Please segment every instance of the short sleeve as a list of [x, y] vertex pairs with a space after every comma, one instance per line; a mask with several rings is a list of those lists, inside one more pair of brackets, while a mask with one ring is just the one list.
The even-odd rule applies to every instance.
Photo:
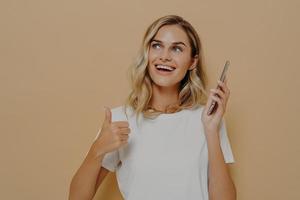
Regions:
[[102, 167], [106, 168], [107, 169], [112, 172], [115, 172], [118, 166], [120, 160], [119, 158], [119, 154], [118, 150], [114, 151], [111, 151], [113, 152], [106, 153], [102, 161]]
[[229, 139], [227, 133], [227, 131], [224, 118], [223, 117], [221, 121], [220, 134], [220, 143], [224, 158], [226, 164], [227, 163], [234, 163], [235, 161], [232, 151]]

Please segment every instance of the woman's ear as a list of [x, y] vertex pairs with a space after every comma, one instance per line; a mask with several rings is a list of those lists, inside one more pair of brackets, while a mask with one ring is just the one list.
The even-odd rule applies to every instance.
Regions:
[[192, 63], [190, 67], [189, 66], [189, 70], [192, 70], [196, 68], [198, 61], [198, 55], [194, 56], [194, 58], [192, 59]]

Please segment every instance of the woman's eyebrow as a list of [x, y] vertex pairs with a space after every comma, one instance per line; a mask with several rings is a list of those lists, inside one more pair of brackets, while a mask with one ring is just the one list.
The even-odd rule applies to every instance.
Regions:
[[[181, 44], [185, 46], [187, 45], [183, 42], [173, 42], [172, 44], [178, 45]], [[155, 39], [153, 39], [152, 42], [164, 43], [162, 41]]]
[[186, 46], [185, 43], [181, 42], [174, 42], [172, 43], [178, 45], [181, 44], [183, 45]]

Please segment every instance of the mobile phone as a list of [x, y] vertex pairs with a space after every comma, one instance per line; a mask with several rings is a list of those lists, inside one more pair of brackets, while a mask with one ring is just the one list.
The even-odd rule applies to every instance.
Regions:
[[[226, 75], [230, 62], [230, 61], [227, 60], [225, 64], [221, 75], [219, 80], [223, 82], [225, 81]], [[207, 114], [210, 115], [217, 109], [217, 105], [218, 106], [216, 101], [214, 100], [213, 99], [212, 103], [209, 108]], [[217, 89], [220, 88], [218, 84]]]

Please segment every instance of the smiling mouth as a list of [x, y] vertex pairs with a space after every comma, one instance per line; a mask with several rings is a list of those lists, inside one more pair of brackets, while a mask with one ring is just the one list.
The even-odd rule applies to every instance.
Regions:
[[176, 68], [171, 66], [165, 65], [156, 64], [155, 66], [157, 70], [162, 71], [171, 72], [175, 70]]

